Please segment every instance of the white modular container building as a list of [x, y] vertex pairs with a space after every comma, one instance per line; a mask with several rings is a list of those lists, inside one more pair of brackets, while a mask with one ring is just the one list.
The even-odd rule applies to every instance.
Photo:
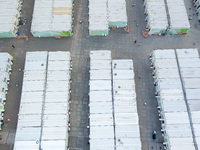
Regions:
[[109, 27], [118, 27], [116, 28], [123, 27], [127, 27], [127, 23], [128, 21], [127, 16], [126, 5], [126, 1], [124, 0], [89, 0], [89, 35], [92, 36], [96, 36], [98, 35], [103, 36], [107, 36], [109, 33]]
[[140, 132], [139, 127], [139, 122], [137, 110], [136, 94], [135, 90], [134, 71], [133, 60], [123, 59], [119, 60], [113, 60], [112, 63], [113, 88], [114, 110], [115, 129], [116, 145], [116, 150], [141, 150]]
[[162, 125], [161, 131], [164, 138], [164, 145], [165, 149], [172, 150], [182, 149], [189, 150], [187, 149], [195, 150], [195, 146], [194, 144], [191, 125], [186, 103], [185, 98], [183, 93], [182, 84], [180, 77], [178, 66], [176, 59], [176, 56], [174, 50], [154, 50], [150, 57], [152, 62], [153, 73], [154, 83], [156, 90], [156, 98], [158, 102], [158, 107], [159, 117], [161, 121]]
[[108, 0], [108, 9], [109, 23], [109, 27], [118, 27], [116, 28], [122, 27], [126, 27], [127, 25], [127, 21], [128, 23], [127, 19], [126, 4], [126, 0]]
[[70, 93], [71, 65], [71, 60], [70, 53], [68, 52], [49, 52], [48, 59], [47, 77], [45, 95], [43, 114], [42, 126], [42, 130], [41, 149], [45, 150], [56, 149], [63, 150], [67, 150], [68, 146], [68, 140], [69, 134], [68, 136], [69, 128], [69, 107]]
[[18, 32], [19, 25], [19, 21], [21, 17], [22, 6], [23, 4], [23, 0], [0, 0], [0, 33], [0, 38], [4, 38], [15, 37], [19, 35], [19, 30]]
[[90, 99], [89, 106], [90, 110], [89, 114], [90, 132], [89, 139], [90, 137], [90, 150], [102, 150], [106, 149], [113, 150], [115, 149], [114, 134], [113, 110], [112, 95], [112, 85], [111, 78], [112, 80], [111, 71], [111, 51], [105, 50], [102, 50], [98, 51], [91, 51], [90, 54], [90, 80], [89, 84], [90, 86], [89, 101]]
[[199, 54], [197, 49], [177, 49], [176, 51], [178, 59], [180, 70], [181, 76], [183, 83], [187, 101], [187, 103], [189, 107], [192, 123], [193, 126], [195, 139], [197, 148], [200, 149], [200, 61]]
[[98, 35], [104, 36], [108, 35], [109, 31], [108, 26], [109, 28], [109, 24], [108, 9], [108, 0], [89, 0], [89, 35], [93, 36]]
[[35, 150], [39, 149], [40, 145], [40, 141], [42, 124], [41, 125], [42, 119], [42, 115], [44, 99], [45, 84], [47, 64], [47, 57], [48, 53], [46, 51], [42, 52], [27, 52], [26, 57], [24, 73], [24, 76], [22, 89], [22, 93], [18, 118], [18, 122], [15, 140], [14, 149], [15, 150], [27, 149], [28, 150], [35, 149]]
[[3, 52], [1, 53], [0, 54], [0, 131], [3, 126], [3, 118], [5, 110], [6, 96], [8, 90], [8, 86], [10, 79], [10, 73], [12, 69], [11, 69], [13, 62], [13, 58], [9, 53], [5, 53]]
[[146, 18], [147, 25], [146, 27], [149, 31], [149, 33], [150, 35], [158, 33], [158, 34], [165, 33], [166, 33], [167, 30], [169, 26], [168, 21], [166, 10], [166, 8], [164, 0], [145, 0], [144, 2]]
[[177, 1], [171, 0], [166, 0], [167, 6], [168, 7], [168, 11], [170, 18], [170, 28], [168, 33], [171, 34], [184, 34], [188, 32], [190, 28], [190, 25], [188, 17], [187, 12], [185, 5], [184, 0], [175, 0]]
[[178, 1], [170, 0], [144, 0], [145, 11], [147, 26], [146, 28], [149, 30], [149, 34], [151, 35], [153, 34], [158, 35], [156, 34], [160, 35], [168, 33], [169, 34], [185, 34], [189, 31], [190, 27], [190, 23], [189, 22], [187, 13], [185, 5], [184, 0], [176, 0]]
[[21, 100], [19, 114], [18, 122], [14, 146], [14, 150], [19, 150], [23, 149], [30, 150], [41, 150], [39, 149], [47, 150], [56, 149], [63, 150], [67, 150], [68, 146], [68, 125], [69, 117], [68, 113], [69, 109], [69, 103], [68, 105], [69, 97], [70, 69], [71, 65], [70, 60], [70, 52], [50, 52], [44, 51], [42, 52], [27, 52], [25, 66]]
[[47, 37], [66, 36], [72, 36], [73, 32], [72, 28], [73, 26], [73, 5], [74, 1], [72, 0], [47, 0], [49, 1], [43, 0], [35, 0], [35, 2], [33, 16], [31, 28], [31, 33], [32, 33], [34, 37]]

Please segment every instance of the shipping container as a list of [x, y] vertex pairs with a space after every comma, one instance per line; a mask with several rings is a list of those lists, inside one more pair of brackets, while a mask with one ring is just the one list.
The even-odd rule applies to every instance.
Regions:
[[32, 33], [34, 37], [47, 37], [66, 36], [72, 36], [73, 34], [73, 28], [72, 30], [73, 24], [73, 17], [74, 19], [73, 12], [73, 6], [74, 1], [72, 0], [61, 0], [57, 1], [51, 0], [46, 1], [44, 0], [35, 0], [33, 15], [31, 29], [31, 33]]
[[[68, 133], [70, 129], [69, 124], [69, 110], [70, 88], [70, 70], [72, 69], [70, 53], [68, 52], [49, 52], [45, 51], [41, 52], [38, 51], [34, 52], [27, 52], [26, 57], [22, 90], [19, 114], [18, 117], [18, 122], [15, 141], [14, 148], [15, 150], [19, 150], [24, 149], [29, 150], [36, 149], [34, 150], [45, 149], [53, 149], [68, 150]], [[30, 144], [28, 147], [27, 143]]]
[[178, 60], [181, 77], [182, 80], [188, 106], [191, 116], [191, 121], [193, 128], [193, 132], [195, 139], [196, 148], [199, 149], [200, 149], [200, 142], [199, 144], [200, 132], [200, 85], [199, 87], [200, 81], [200, 59], [199, 54], [197, 49], [177, 49], [176, 51]]
[[105, 50], [101, 50], [99, 51], [91, 51], [90, 54], [90, 79], [89, 84], [90, 88], [89, 97], [89, 125], [90, 133], [89, 138], [90, 146], [90, 150], [101, 150], [105, 149], [114, 150], [115, 148], [114, 136], [113, 103], [112, 98], [112, 76], [111, 71], [112, 73], [111, 64], [111, 51]]
[[1, 5], [0, 6], [0, 38], [6, 38], [15, 37], [19, 35], [19, 27], [21, 26], [19, 22], [22, 17], [21, 15], [22, 11], [23, 0], [0, 0]]
[[153, 68], [153, 72], [154, 84], [156, 91], [156, 97], [158, 104], [159, 119], [162, 127], [161, 131], [164, 138], [164, 148], [168, 150], [175, 150], [179, 149], [186, 150], [188, 149], [195, 150], [195, 144], [193, 136], [193, 129], [191, 125], [191, 121], [187, 105], [185, 99], [181, 77], [179, 69], [179, 64], [177, 63], [176, 54], [174, 50], [170, 49], [171, 50], [155, 50], [150, 56], [151, 62], [152, 60], [151, 68]]
[[108, 11], [109, 23], [109, 27], [118, 27], [116, 28], [123, 27], [127, 27], [127, 23], [128, 21], [127, 16], [126, 5], [126, 1], [124, 0], [108, 0]]
[[140, 137], [139, 124], [139, 119], [137, 109], [136, 93], [135, 88], [134, 69], [133, 60], [127, 59], [120, 59], [118, 60], [113, 60], [112, 63], [113, 94], [114, 108], [115, 133], [116, 143], [116, 150], [140, 150], [142, 149]]

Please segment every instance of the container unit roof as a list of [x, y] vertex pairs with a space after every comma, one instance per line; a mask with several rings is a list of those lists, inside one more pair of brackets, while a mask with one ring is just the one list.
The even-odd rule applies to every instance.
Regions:
[[1, 52], [0, 55], [0, 60], [1, 58], [0, 62], [7, 62], [11, 64], [12, 64], [13, 57], [8, 53], [4, 52]]
[[[172, 72], [178, 74], [173, 78], [169, 77], [164, 74], [153, 74], [157, 77], [156, 84], [156, 89], [158, 93], [158, 94], [157, 98], [160, 110], [160, 116], [162, 121], [163, 118], [164, 122], [162, 125], [162, 130], [164, 133], [164, 139], [165, 143], [169, 149], [173, 150], [174, 149], [179, 149], [184, 148], [195, 149], [193, 141], [192, 130], [191, 131], [190, 120], [188, 114], [184, 97], [182, 90], [182, 86], [179, 73], [178, 66], [176, 61], [175, 52], [171, 50], [170, 49], [171, 56], [167, 55], [166, 56], [167, 51], [163, 51], [163, 57], [162, 54], [162, 50], [160, 50], [159, 55], [155, 55], [154, 51], [151, 59], [154, 61], [153, 66], [157, 72], [161, 71], [159, 70]], [[169, 66], [167, 62], [174, 62], [174, 66]], [[183, 147], [180, 141], [188, 141], [186, 142], [185, 143], [185, 147]], [[164, 67], [164, 63], [162, 62], [166, 62], [167, 67]], [[158, 63], [163, 63], [162, 68]], [[155, 52], [158, 53], [158, 51]], [[156, 67], [159, 66], [159, 68]]]
[[[112, 90], [111, 81], [111, 53], [110, 51], [106, 51], [100, 50], [102, 51], [91, 51], [90, 54], [90, 92], [89, 94], [90, 98], [90, 102], [89, 106], [90, 110], [90, 149], [93, 150], [98, 150], [105, 149], [114, 150], [115, 147], [114, 142], [114, 131], [113, 112], [112, 99], [112, 95], [111, 88]], [[103, 133], [108, 133], [106, 134]]]
[[108, 17], [108, 0], [90, 0], [89, 3], [89, 29], [90, 35], [107, 35], [108, 33], [108, 26], [109, 22]]
[[[198, 149], [200, 148], [199, 138], [200, 138], [200, 114], [200, 85], [199, 87], [200, 79], [200, 72], [197, 71], [200, 69], [199, 63], [200, 65], [200, 60], [198, 50], [196, 49], [177, 49], [176, 51], [177, 53], [178, 61], [180, 65], [180, 69], [181, 75], [183, 81], [183, 85], [185, 90], [186, 95], [187, 103], [188, 104], [192, 120], [193, 127], [195, 139], [196, 144]], [[187, 72], [190, 71], [191, 71], [191, 73]], [[187, 74], [185, 73], [186, 71], [187, 73]]]
[[184, 0], [175, 0], [177, 1], [171, 0], [166, 0], [169, 13], [170, 19], [170, 28], [173, 29], [188, 29], [190, 28], [190, 24], [188, 18], [186, 8], [184, 2]]
[[[41, 144], [41, 148], [45, 150], [50, 149], [57, 149], [62, 150], [66, 150], [68, 146], [68, 133], [69, 129], [68, 125], [69, 119], [69, 98], [70, 92], [69, 94], [70, 86], [70, 71], [71, 67], [70, 62], [71, 61], [69, 52], [49, 52], [48, 59], [47, 77], [46, 82], [45, 98], [43, 111], [42, 130]], [[54, 111], [51, 111], [53, 107]], [[50, 97], [53, 95], [54, 98]]]
[[116, 144], [116, 150], [121, 150], [123, 149], [132, 150], [134, 149], [141, 150], [141, 143], [140, 138], [139, 123], [137, 110], [136, 95], [135, 88], [134, 75], [134, 71], [133, 60], [127, 60], [123, 59], [121, 60], [114, 60], [112, 61], [113, 85], [114, 107], [115, 128]]
[[109, 27], [126, 27], [127, 25], [127, 16], [126, 5], [126, 1], [124, 0], [108, 0], [108, 9], [109, 23]]
[[[37, 37], [48, 36], [59, 36], [57, 35], [67, 36], [71, 35], [72, 29], [72, 9], [73, 7], [72, 0], [58, 0], [60, 1], [52, 0], [47, 0], [49, 1], [41, 0], [36, 0], [35, 3], [33, 15], [31, 30], [32, 34]], [[65, 32], [70, 32], [66, 34]]]
[[1, 53], [0, 54], [0, 72], [5, 73], [3, 72], [8, 72], [8, 73], [12, 70], [11, 67], [12, 63], [13, 64], [12, 60], [13, 62], [13, 57], [8, 53], [3, 53], [5, 52]]
[[[16, 135], [14, 147], [15, 150], [25, 149], [30, 150], [35, 149], [39, 149], [40, 144], [40, 138], [42, 127], [41, 129], [42, 113], [45, 87], [46, 73], [44, 73], [46, 70], [47, 64], [46, 66], [47, 60], [47, 52], [27, 52], [26, 60], [25, 62], [24, 79], [23, 84], [21, 101], [20, 105], [19, 116]], [[27, 143], [30, 144], [28, 148]], [[42, 63], [42, 68], [41, 66], [41, 62], [44, 62]]]
[[168, 27], [168, 21], [166, 11], [164, 0], [146, 0], [145, 2], [147, 18], [148, 25], [147, 25], [150, 30], [150, 34], [158, 33], [162, 30], [166, 30]]
[[18, 0], [0, 0], [1, 5], [0, 6], [0, 21], [1, 19], [0, 26], [0, 36], [1, 38], [1, 33], [6, 33], [13, 32], [14, 23], [15, 19], [15, 15], [16, 13]]

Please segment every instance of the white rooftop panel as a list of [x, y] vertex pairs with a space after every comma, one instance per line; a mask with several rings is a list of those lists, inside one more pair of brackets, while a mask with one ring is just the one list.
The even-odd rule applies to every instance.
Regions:
[[124, 149], [129, 150], [141, 150], [141, 143], [140, 138], [117, 138], [116, 141], [116, 149], [119, 150], [126, 150]]
[[67, 115], [56, 114], [52, 115], [44, 115], [43, 118], [43, 126], [48, 127], [66, 127], [68, 123], [69, 119], [69, 116]]
[[26, 55], [26, 61], [46, 61], [47, 60], [47, 56], [48, 52], [46, 51], [37, 51], [35, 52], [27, 52]]
[[90, 90], [93, 91], [101, 91], [99, 90], [104, 91], [110, 91], [111, 89], [111, 81], [109, 80], [90, 80]]
[[56, 70], [60, 71], [61, 70], [68, 71], [70, 69], [70, 65], [71, 65], [70, 61], [66, 61], [68, 60], [64, 61], [48, 61], [48, 71], [52, 70], [56, 71]]
[[112, 99], [112, 95], [111, 90], [109, 91], [90, 91], [89, 95], [90, 97], [90, 101], [95, 101], [93, 102], [97, 101], [95, 102], [102, 101], [110, 101], [111, 103]]
[[166, 49], [168, 50], [162, 49], [164, 50], [154, 50], [152, 54], [153, 60], [154, 58], [159, 59], [175, 59], [176, 58], [175, 53], [173, 49]]
[[25, 69], [23, 70], [28, 71], [35, 71], [38, 70], [36, 71], [40, 70], [44, 70], [42, 71], [46, 70], [46, 65], [47, 61], [45, 60], [43, 61], [26, 61], [25, 65]]
[[13, 150], [38, 150], [39, 148], [39, 142], [35, 141], [15, 141], [14, 148]]
[[93, 60], [110, 60], [111, 62], [111, 51], [109, 50], [99, 50], [97, 51], [91, 51], [90, 54], [90, 59]]
[[66, 60], [70, 61], [71, 60], [70, 53], [71, 52], [56, 51], [58, 52], [49, 52], [48, 60], [51, 61], [56, 61], [54, 60], [59, 61], [66, 61]]
[[34, 139], [35, 143], [37, 141], [39, 142], [40, 137], [41, 127], [27, 127], [22, 128], [17, 128], [16, 137], [15, 136], [15, 141], [33, 141]]
[[66, 140], [66, 139], [68, 135], [68, 127], [43, 127], [42, 134], [42, 141], [47, 140], [56, 140], [54, 141], [59, 140]]
[[133, 70], [133, 60], [129, 59], [122, 59], [120, 60], [112, 60], [112, 64], [113, 70]]
[[113, 126], [91, 126], [90, 129], [90, 137], [89, 135], [90, 139], [100, 138], [104, 138], [102, 139], [110, 138], [108, 139], [113, 138], [114, 140], [114, 130]]
[[18, 118], [18, 123], [17, 127], [19, 128], [20, 127], [40, 127], [41, 125], [41, 115], [40, 114], [36, 115], [28, 115], [24, 114], [26, 115], [19, 115]]
[[138, 114], [136, 113], [115, 113], [115, 123], [116, 125], [120, 125], [125, 124], [123, 125], [130, 124], [138, 124]]
[[56, 150], [54, 149], [59, 150], [65, 150], [67, 146], [66, 141], [64, 140], [55, 140], [57, 141], [54, 140], [50, 141], [52, 140], [48, 141], [43, 141], [41, 142], [41, 146], [42, 150]]
[[22, 92], [21, 99], [21, 103], [35, 103], [42, 102], [44, 97], [43, 92]]
[[186, 98], [189, 100], [194, 99], [195, 100], [200, 99], [200, 89], [185, 89], [186, 93]]
[[93, 80], [101, 79], [104, 80], [111, 80], [111, 70], [90, 70], [90, 79]]
[[179, 59], [182, 58], [199, 58], [199, 54], [197, 49], [176, 49], [177, 55]]
[[134, 74], [133, 70], [113, 70], [113, 80], [134, 80]]

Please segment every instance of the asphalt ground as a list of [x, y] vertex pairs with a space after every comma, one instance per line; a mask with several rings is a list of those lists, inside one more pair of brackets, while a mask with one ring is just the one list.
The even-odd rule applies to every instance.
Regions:
[[[103, 37], [91, 37], [88, 33], [88, 0], [83, 0], [75, 1], [74, 35], [72, 37], [62, 38], [57, 40], [54, 38], [35, 38], [31, 35], [30, 31], [34, 0], [25, 0], [22, 14], [27, 20], [27, 24], [21, 27], [20, 31], [21, 35], [26, 35], [30, 38], [28, 42], [23, 39], [18, 39], [10, 38], [0, 39], [0, 52], [8, 52], [14, 56], [14, 63], [7, 98], [5, 116], [5, 120], [8, 119], [12, 120], [4, 125], [2, 132], [2, 140], [0, 140], [0, 150], [12, 150], [15, 136], [18, 116], [23, 78], [23, 72], [18, 70], [24, 68], [25, 56], [27, 51], [70, 51], [71, 53], [73, 65], [72, 78], [72, 92], [71, 96], [72, 102], [70, 105], [71, 113], [70, 119], [71, 125], [71, 130], [69, 140], [69, 144], [70, 150], [89, 150], [89, 146], [88, 142], [89, 138], [88, 121], [88, 111], [89, 75], [89, 64], [88, 60], [90, 50], [111, 50], [113, 59], [134, 59], [135, 77], [138, 109], [142, 146], [142, 150], [163, 150], [162, 144], [163, 140], [160, 131], [160, 121], [158, 120], [157, 103], [155, 99], [153, 81], [151, 74], [149, 55], [154, 49], [199, 48], [200, 44], [200, 25], [194, 13], [194, 9], [192, 6], [192, 2], [185, 0], [188, 14], [192, 16], [191, 25], [191, 29], [187, 35], [148, 36], [146, 39], [140, 32], [145, 31], [145, 22], [143, 0], [127, 0], [128, 23], [130, 31], [128, 34], [122, 29], [110, 30], [109, 36]], [[152, 130], [157, 130], [157, 139], [153, 141], [152, 136]], [[14, 44], [15, 49], [11, 48]], [[135, 4], [134, 8], [131, 4]], [[83, 21], [80, 25], [79, 21]], [[133, 42], [137, 39], [137, 43]]]

